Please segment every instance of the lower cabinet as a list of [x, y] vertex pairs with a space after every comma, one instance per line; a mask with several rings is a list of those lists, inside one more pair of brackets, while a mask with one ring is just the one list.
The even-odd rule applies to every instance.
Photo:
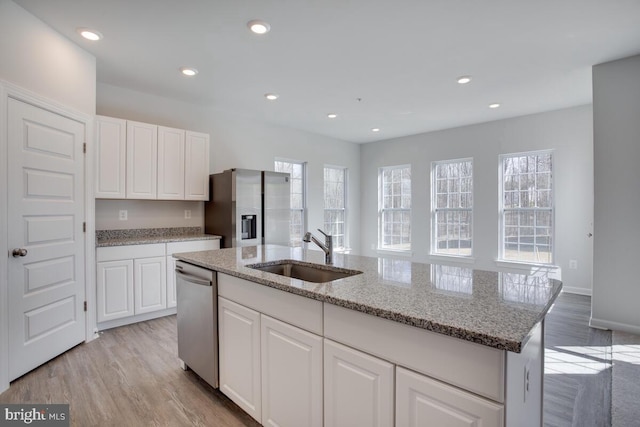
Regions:
[[219, 296], [218, 306], [220, 390], [252, 417], [265, 426], [296, 427], [323, 425], [322, 364], [322, 337], [277, 320]]
[[142, 314], [165, 309], [167, 305], [166, 278], [166, 260], [165, 256], [136, 259], [134, 261], [134, 285], [135, 294], [134, 298], [135, 304], [134, 314]]
[[97, 262], [97, 322], [103, 322], [120, 318], [134, 315], [134, 295], [133, 260], [124, 260], [101, 262]]
[[492, 426], [499, 427], [504, 425], [504, 413], [503, 406], [495, 403], [428, 377], [397, 366], [396, 371], [396, 426], [413, 427], [432, 425], [437, 426]]
[[219, 386], [221, 391], [252, 417], [261, 423], [262, 417], [262, 404], [260, 351], [260, 313], [221, 297], [218, 297], [219, 358]]
[[219, 249], [219, 239], [176, 242], [102, 247], [96, 249], [96, 291], [97, 317], [98, 329], [103, 329], [174, 313], [176, 309], [175, 262], [172, 253]]
[[390, 427], [394, 426], [394, 365], [388, 362], [329, 340], [324, 339], [324, 411], [325, 427], [353, 426]]
[[321, 427], [323, 423], [323, 392], [322, 337], [261, 314], [262, 419], [262, 424], [266, 426], [300, 426]]

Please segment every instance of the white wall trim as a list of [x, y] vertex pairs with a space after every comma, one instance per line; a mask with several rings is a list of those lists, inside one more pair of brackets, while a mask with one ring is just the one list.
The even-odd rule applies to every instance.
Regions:
[[628, 324], [605, 320], [591, 317], [589, 322], [589, 326], [594, 328], [611, 330], [616, 331], [621, 331], [630, 333], [640, 335], [640, 327], [635, 325]]
[[562, 291], [562, 292], [567, 293], [575, 294], [579, 295], [592, 296], [592, 289], [581, 288], [577, 287], [569, 287], [563, 286]]
[[92, 339], [95, 326], [95, 227], [93, 172], [93, 142], [94, 116], [87, 114], [8, 82], [0, 79], [0, 129], [4, 130], [0, 136], [0, 153], [5, 160], [0, 165], [0, 192], [5, 195], [0, 200], [0, 232], [7, 257], [1, 257], [0, 266], [3, 273], [0, 279], [0, 392], [9, 387], [8, 359], [9, 355], [8, 338], [9, 334], [8, 317], [8, 278], [7, 259], [9, 251], [8, 240], [7, 206], [8, 182], [8, 169], [7, 110], [8, 99], [11, 98], [37, 106], [85, 124], [85, 142], [87, 142], [87, 152], [85, 160], [85, 220], [87, 224], [87, 230], [85, 234], [85, 298], [88, 304], [88, 310], [85, 314], [85, 320], [87, 328], [86, 341]]

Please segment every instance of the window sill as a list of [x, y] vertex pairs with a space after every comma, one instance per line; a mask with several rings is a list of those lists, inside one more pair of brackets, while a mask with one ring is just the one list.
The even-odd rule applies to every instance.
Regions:
[[514, 261], [508, 260], [496, 259], [495, 262], [497, 267], [510, 268], [524, 270], [530, 270], [533, 268], [539, 269], [556, 270], [560, 268], [559, 266], [552, 264], [535, 263], [531, 262]]
[[450, 255], [436, 254], [431, 253], [429, 256], [429, 261], [447, 262], [458, 263], [471, 264], [475, 264], [475, 257]]
[[380, 248], [376, 249], [377, 254], [381, 255], [398, 256], [405, 257], [409, 257], [413, 256], [413, 252], [410, 250], [397, 250], [383, 249]]

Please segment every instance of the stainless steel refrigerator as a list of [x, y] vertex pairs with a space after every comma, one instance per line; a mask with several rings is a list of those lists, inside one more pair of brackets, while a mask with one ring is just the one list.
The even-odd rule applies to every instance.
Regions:
[[289, 246], [290, 242], [290, 186], [288, 173], [242, 169], [231, 169], [220, 173], [210, 175], [210, 194], [209, 201], [205, 203], [205, 233], [222, 236], [221, 247], [253, 246], [263, 244], [277, 244]]

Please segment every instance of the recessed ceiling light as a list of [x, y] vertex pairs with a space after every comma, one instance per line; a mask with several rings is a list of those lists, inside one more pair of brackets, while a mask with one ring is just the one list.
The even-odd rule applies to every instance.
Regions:
[[327, 113], [327, 117], [331, 119], [337, 118], [337, 114], [333, 113], [329, 113], [328, 115]]
[[102, 34], [98, 31], [87, 28], [77, 28], [77, 32], [84, 38], [91, 41], [97, 41], [103, 38]]
[[381, 130], [378, 128], [372, 128], [371, 131], [374, 132], [378, 132]]
[[276, 94], [272, 93], [268, 93], [264, 95], [266, 99], [273, 101], [273, 100], [277, 100], [279, 96]]
[[466, 84], [470, 82], [471, 80], [471, 76], [462, 76], [458, 78], [457, 81], [460, 84]]
[[252, 20], [247, 23], [247, 26], [253, 33], [262, 35], [270, 31], [270, 26], [268, 23], [261, 20]]
[[498, 108], [502, 105], [499, 103], [493, 103], [489, 105], [489, 108], [494, 109]]
[[192, 77], [198, 74], [198, 70], [194, 68], [188, 67], [181, 67], [180, 70], [181, 73], [186, 76]]

